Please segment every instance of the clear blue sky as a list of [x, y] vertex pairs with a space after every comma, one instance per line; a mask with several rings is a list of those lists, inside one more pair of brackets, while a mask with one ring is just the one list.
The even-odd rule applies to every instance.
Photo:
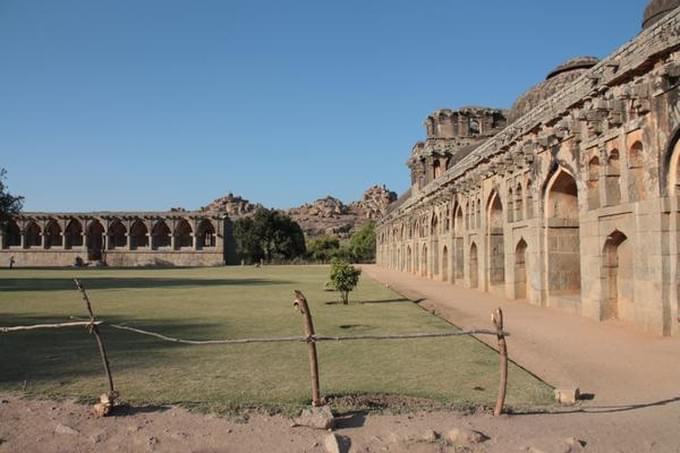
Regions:
[[154, 0], [62, 1], [0, 0], [0, 167], [7, 168], [10, 190], [26, 197], [25, 210], [162, 210], [176, 205], [194, 209], [230, 191], [273, 207], [290, 207], [329, 194], [351, 202], [372, 184], [384, 184], [401, 193], [408, 187], [407, 157], [413, 143], [423, 138], [422, 120], [434, 109], [474, 104], [509, 108], [515, 98], [567, 58], [583, 55], [605, 56], [638, 33], [646, 0], [489, 1], [425, 0], [246, 0], [194, 1]]

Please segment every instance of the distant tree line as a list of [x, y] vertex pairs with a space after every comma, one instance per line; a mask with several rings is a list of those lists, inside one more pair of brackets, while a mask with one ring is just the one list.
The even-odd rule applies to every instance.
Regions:
[[263, 261], [268, 263], [277, 262], [293, 262], [310, 261], [320, 263], [329, 263], [334, 259], [340, 259], [347, 262], [369, 263], [375, 261], [375, 225], [373, 221], [368, 222], [355, 232], [348, 241], [341, 242], [338, 238], [328, 235], [306, 242], [304, 234], [300, 226], [286, 214], [272, 209], [260, 208], [251, 216], [240, 218], [234, 222], [233, 233], [239, 257], [245, 264], [254, 264]]

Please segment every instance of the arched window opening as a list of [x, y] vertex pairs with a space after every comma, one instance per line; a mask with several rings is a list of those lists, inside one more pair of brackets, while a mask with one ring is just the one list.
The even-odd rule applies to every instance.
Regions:
[[41, 229], [36, 222], [31, 221], [26, 225], [25, 230], [25, 242], [26, 248], [32, 248], [41, 247], [42, 245]]
[[513, 190], [511, 187], [508, 191], [508, 195], [507, 200], [508, 204], [507, 215], [507, 222], [512, 223], [514, 219], [514, 206], [513, 208], [514, 196]]
[[71, 219], [68, 224], [65, 231], [65, 249], [71, 249], [75, 247], [83, 247], [83, 231], [82, 224], [76, 219]]
[[515, 212], [514, 217], [515, 221], [523, 221], [524, 219], [523, 211], [524, 211], [523, 197], [523, 193], [521, 183], [518, 183], [516, 187], [515, 194], [515, 199], [514, 206]]
[[[197, 247], [198, 249], [207, 248], [212, 248], [216, 246], [215, 230], [212, 224], [209, 220], [202, 220], [199, 224], [198, 228]], [[403, 236], [404, 227], [402, 227], [401, 231]]]
[[449, 255], [447, 246], [444, 246], [442, 252], [441, 280], [445, 282], [449, 280], [448, 273], [448, 267]]
[[11, 219], [6, 225], [5, 234], [5, 244], [2, 246], [6, 248], [15, 247], [21, 247], [21, 231], [18, 225], [15, 220]]
[[580, 270], [579, 206], [577, 185], [575, 179], [570, 174], [563, 170], [559, 170], [553, 177], [546, 193], [546, 211], [548, 259], [548, 279], [547, 283], [550, 296], [554, 305], [567, 304], [575, 310], [575, 305], [580, 304], [581, 277]]
[[167, 248], [171, 247], [171, 232], [164, 220], [158, 220], [152, 229], [152, 247], [155, 251], [155, 249], [163, 248]]
[[629, 199], [634, 202], [646, 199], [646, 189], [644, 181], [643, 144], [639, 141], [636, 141], [631, 147], [629, 151]]
[[528, 290], [527, 253], [527, 244], [524, 239], [521, 239], [515, 250], [515, 265], [514, 269], [515, 285], [515, 299], [526, 299], [528, 295]]
[[616, 319], [629, 320], [633, 319], [632, 306], [634, 293], [633, 260], [630, 242], [625, 235], [619, 231], [614, 231], [606, 240], [603, 251], [602, 260], [604, 282], [603, 293], [603, 302], [601, 306], [601, 320]]
[[478, 198], [476, 204], [476, 228], [481, 228], [481, 204], [482, 206], [481, 198]]
[[179, 219], [175, 226], [175, 249], [188, 248], [192, 248], [193, 244], [192, 229], [189, 223], [186, 219]]
[[534, 210], [535, 210], [534, 206], [533, 187], [530, 179], [526, 184], [526, 218], [530, 220], [534, 218]]
[[88, 260], [93, 261], [98, 261], [103, 258], [104, 236], [105, 231], [101, 223], [97, 220], [91, 220], [87, 227], [87, 239], [86, 244], [88, 252]]
[[488, 248], [489, 252], [489, 262], [488, 281], [491, 286], [499, 286], [505, 284], [505, 265], [504, 242], [503, 215], [503, 207], [498, 193], [494, 193], [491, 197], [489, 208]]
[[609, 154], [607, 161], [606, 190], [607, 206], [611, 206], [618, 205], [621, 201], [620, 176], [620, 159], [618, 150], [612, 150]]
[[63, 238], [61, 228], [56, 220], [52, 219], [48, 221], [48, 222], [45, 228], [45, 248], [62, 247], [63, 245]]
[[127, 230], [120, 220], [114, 220], [109, 226], [109, 249], [123, 249], [127, 248]]
[[588, 162], [588, 179], [587, 183], [588, 197], [588, 205], [589, 209], [596, 209], [600, 207], [600, 188], [599, 184], [600, 180], [600, 163], [599, 159], [596, 155]]
[[470, 288], [478, 288], [479, 284], [478, 279], [479, 281], [478, 275], [479, 271], [478, 266], [479, 266], [478, 259], [478, 252], [476, 244], [473, 242], [470, 249], [469, 268]]
[[132, 224], [130, 230], [130, 246], [131, 250], [135, 250], [141, 248], [149, 248], [149, 241], [148, 228], [142, 220], [136, 219]]

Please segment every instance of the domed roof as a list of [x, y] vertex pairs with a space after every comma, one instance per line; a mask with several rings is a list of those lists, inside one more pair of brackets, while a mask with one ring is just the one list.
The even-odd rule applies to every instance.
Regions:
[[679, 6], [680, 6], [680, 0], [651, 0], [645, 9], [642, 28], [645, 29], [653, 25], [668, 13]]
[[515, 101], [508, 114], [508, 122], [512, 123], [547, 99], [573, 82], [599, 62], [598, 58], [585, 56], [572, 59], [558, 66], [553, 70], [549, 72], [545, 80], [532, 88], [522, 95]]

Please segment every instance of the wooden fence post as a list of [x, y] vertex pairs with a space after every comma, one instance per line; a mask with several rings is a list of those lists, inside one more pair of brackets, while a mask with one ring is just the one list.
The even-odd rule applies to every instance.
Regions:
[[107, 378], [109, 390], [108, 395], [111, 402], [119, 395], [116, 393], [110, 369], [110, 366], [106, 351], [101, 334], [98, 327], [98, 323], [96, 323], [96, 318], [93, 312], [90, 301], [85, 289], [79, 279], [73, 279], [78, 290], [80, 291], [87, 310], [89, 314], [90, 320], [89, 331], [95, 336]]
[[308, 353], [310, 366], [310, 370], [312, 382], [312, 405], [316, 407], [324, 405], [320, 397], [318, 363], [316, 345], [314, 338], [315, 333], [311, 314], [305, 295], [300, 291], [295, 289], [295, 300], [293, 304], [296, 308], [304, 317], [304, 327], [306, 339], [308, 346]]
[[492, 320], [496, 329], [496, 333], [498, 342], [498, 346], [500, 361], [500, 378], [499, 391], [496, 406], [494, 412], [494, 416], [500, 416], [503, 412], [507, 389], [508, 363], [507, 346], [503, 330], [504, 326], [503, 313], [499, 307], [493, 315], [492, 313]]

